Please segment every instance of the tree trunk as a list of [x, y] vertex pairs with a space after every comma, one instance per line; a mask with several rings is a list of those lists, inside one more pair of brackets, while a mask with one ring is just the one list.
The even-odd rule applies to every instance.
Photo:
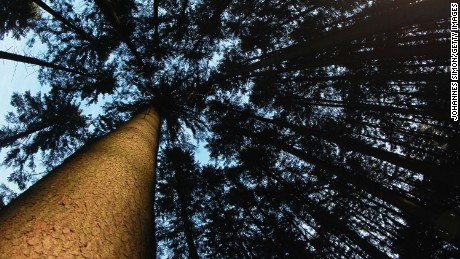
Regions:
[[[346, 222], [343, 218], [335, 216], [317, 204], [307, 195], [297, 190], [291, 189], [293, 190], [292, 194], [298, 201], [303, 203], [308, 206], [308, 213], [314, 217], [322, 226], [324, 228], [328, 230], [330, 229], [333, 230], [335, 229], [344, 234], [349, 238], [362, 249], [373, 258], [387, 258], [386, 254], [381, 251], [377, 248], [369, 243], [355, 232], [349, 229]], [[285, 188], [289, 189], [293, 187], [284, 181], [280, 176], [275, 174], [269, 170], [265, 171], [270, 177], [274, 179], [279, 183]]]
[[71, 22], [55, 11], [49, 6], [44, 2], [40, 0], [33, 0], [34, 3], [50, 14], [55, 18], [64, 24], [78, 34], [89, 41], [94, 43], [95, 41], [91, 36], [80, 28], [71, 23]]
[[[439, 237], [457, 246], [460, 245], [460, 217], [453, 212], [444, 210], [442, 207], [434, 206], [427, 208], [417, 202], [416, 199], [402, 196], [396, 192], [381, 185], [367, 178], [359, 173], [353, 172], [349, 172], [347, 168], [324, 160], [309, 154], [298, 148], [292, 146], [285, 142], [274, 139], [270, 139], [271, 145], [279, 150], [292, 155], [328, 173], [333, 174], [342, 180], [394, 206], [399, 208], [406, 215], [412, 216], [433, 225]], [[251, 137], [256, 140], [266, 140], [264, 136], [247, 129], [242, 128], [238, 133]]]
[[7, 52], [1, 51], [0, 52], [0, 59], [4, 59], [14, 61], [36, 65], [55, 69], [68, 72], [82, 75], [87, 77], [91, 77], [91, 76], [82, 72], [69, 68], [55, 64], [44, 61], [36, 58], [19, 55]]
[[406, 197], [403, 197], [392, 191], [376, 183], [361, 176], [352, 174], [346, 171], [346, 169], [340, 166], [335, 165], [312, 156], [296, 148], [290, 146], [284, 143], [272, 140], [272, 145], [283, 151], [288, 153], [301, 159], [308, 163], [315, 165], [317, 167], [335, 175], [339, 178], [370, 194], [383, 200], [397, 207], [407, 214], [415, 217], [419, 219], [432, 224], [435, 228], [439, 236], [455, 245], [460, 245], [460, 217], [448, 211], [439, 210], [438, 208], [433, 208], [428, 209], [414, 202], [410, 199]]
[[44, 124], [34, 127], [29, 128], [23, 131], [21, 131], [13, 135], [10, 135], [6, 134], [2, 136], [0, 136], [0, 149], [9, 145], [18, 140], [26, 137], [32, 134], [47, 128], [56, 125], [53, 123], [47, 123], [49, 124]]
[[449, 17], [448, 8], [444, 7], [449, 5], [447, 0], [426, 0], [414, 4], [405, 6], [373, 16], [366, 20], [340, 30], [328, 32], [322, 36], [311, 42], [297, 44], [280, 50], [274, 53], [271, 53], [264, 57], [261, 57], [259, 61], [240, 69], [239, 73], [244, 74], [282, 61], [309, 55], [321, 50], [329, 48], [345, 42], [349, 42], [369, 35], [373, 35], [381, 33], [394, 31], [406, 26], [428, 22]]
[[4, 209], [0, 215], [0, 250], [4, 258], [47, 257], [51, 256], [64, 257], [141, 258], [149, 258], [153, 250], [152, 238], [154, 176], [161, 120], [155, 108], [148, 108], [110, 134], [88, 145], [69, 158], [61, 165], [20, 196]]
[[196, 246], [193, 237], [193, 224], [188, 214], [187, 210], [188, 204], [187, 200], [186, 195], [183, 190], [185, 186], [182, 175], [182, 171], [177, 171], [175, 174], [176, 179], [175, 188], [177, 192], [178, 196], [179, 203], [180, 217], [182, 221], [184, 229], [184, 232], [188, 249], [188, 257], [193, 259], [197, 259], [199, 258]]
[[[424, 39], [427, 40], [431, 40], [430, 43], [407, 46], [403, 46], [387, 47], [367, 52], [357, 52], [359, 46], [351, 53], [344, 52], [344, 53], [339, 52], [337, 56], [325, 58], [317, 60], [312, 60], [308, 59], [304, 62], [300, 61], [299, 64], [295, 64], [278, 69], [277, 71], [281, 72], [300, 71], [298, 70], [311, 69], [332, 65], [342, 65], [346, 66], [352, 64], [370, 62], [374, 60], [388, 60], [393, 64], [397, 61], [413, 60], [416, 56], [422, 56], [426, 59], [438, 59], [443, 61], [448, 59], [447, 54], [442, 51], [448, 43], [435, 41], [432, 39]], [[407, 41], [407, 39], [398, 39], [398, 43]], [[447, 38], [442, 35], [435, 40]], [[374, 47], [371, 44], [370, 47]]]
[[154, 0], [153, 9], [153, 17], [154, 35], [154, 40], [155, 54], [157, 59], [159, 60], [160, 56], [160, 47], [159, 28], [159, 18], [158, 14], [159, 4], [159, 0]]
[[130, 40], [130, 36], [126, 31], [121, 23], [117, 14], [108, 0], [94, 0], [94, 1], [109, 22], [115, 29], [119, 35], [120, 39], [126, 44], [132, 53], [135, 57], [138, 64], [144, 66], [144, 64], [140, 55], [132, 41]]
[[[357, 139], [350, 138], [332, 131], [328, 132], [303, 126], [299, 126], [285, 122], [279, 119], [270, 119], [253, 114], [242, 114], [250, 118], [253, 118], [259, 121], [275, 125], [282, 128], [287, 128], [291, 130], [307, 137], [312, 136], [332, 142], [347, 150], [353, 151], [376, 158], [413, 171], [420, 173], [444, 184], [451, 185], [458, 185], [459, 176], [455, 173], [454, 169], [446, 167], [427, 161], [423, 161], [409, 157], [405, 157], [395, 153], [382, 149], [374, 147], [369, 144], [361, 142]], [[442, 173], [438, 172], [442, 169]]]
[[[426, 109], [427, 106], [409, 106], [405, 108], [398, 107], [392, 106], [392, 103], [364, 103], [357, 101], [350, 102], [348, 101], [340, 101], [324, 99], [318, 99], [304, 98], [296, 96], [282, 96], [277, 99], [279, 104], [287, 105], [298, 104], [304, 107], [312, 106], [321, 107], [333, 107], [366, 112], [371, 111], [382, 113], [392, 114], [411, 115], [417, 115], [430, 118], [441, 121], [448, 121], [448, 116], [432, 110]], [[397, 105], [399, 103], [393, 103]]]

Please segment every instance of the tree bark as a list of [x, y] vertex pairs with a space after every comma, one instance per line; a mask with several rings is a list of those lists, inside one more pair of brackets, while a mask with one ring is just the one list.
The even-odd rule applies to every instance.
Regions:
[[152, 238], [153, 216], [153, 192], [154, 176], [161, 121], [160, 117], [156, 109], [151, 107], [136, 116], [113, 132], [78, 151], [58, 167], [3, 209], [0, 215], [0, 249], [3, 258], [47, 257], [52, 256], [61, 257], [150, 258], [153, 250]]

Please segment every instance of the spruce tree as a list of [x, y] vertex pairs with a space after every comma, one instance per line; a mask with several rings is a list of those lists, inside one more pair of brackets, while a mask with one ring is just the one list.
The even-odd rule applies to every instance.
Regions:
[[[24, 0], [0, 3], [5, 15], [0, 20], [0, 34], [20, 38], [31, 32], [29, 41], [39, 40], [48, 46], [45, 54], [33, 57], [22, 53], [0, 52], [0, 58], [41, 66], [39, 78], [51, 91], [35, 95], [30, 92], [14, 94], [12, 101], [17, 112], [7, 115], [8, 124], [1, 128], [0, 145], [8, 151], [5, 163], [16, 170], [9, 179], [23, 187], [36, 175], [35, 162], [40, 154], [48, 174], [0, 211], [0, 254], [10, 257], [76, 256], [93, 257], [150, 257], [158, 254], [179, 257], [246, 257], [377, 258], [406, 256], [458, 257], [460, 241], [460, 186], [458, 179], [460, 127], [448, 117], [449, 58], [446, 52], [450, 37], [448, 1], [430, 0], [328, 2], [291, 0], [287, 1], [164, 1], [98, 0], [81, 2]], [[205, 142], [213, 162], [201, 166], [193, 157], [195, 141]], [[100, 104], [104, 110], [99, 116], [85, 116], [80, 109], [91, 104]], [[15, 195], [2, 185], [0, 195], [2, 201], [11, 200]]]

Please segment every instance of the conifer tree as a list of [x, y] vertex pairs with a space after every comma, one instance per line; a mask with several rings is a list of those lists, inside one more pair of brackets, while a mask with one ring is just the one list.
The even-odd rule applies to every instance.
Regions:
[[[8, 124], [1, 128], [0, 144], [7, 152], [6, 163], [16, 171], [9, 179], [23, 187], [36, 175], [35, 162], [40, 154], [48, 174], [0, 211], [0, 254], [10, 257], [76, 256], [93, 257], [150, 257], [154, 254], [178, 257], [373, 258], [415, 256], [458, 257], [460, 241], [460, 185], [457, 171], [460, 161], [460, 127], [448, 118], [449, 78], [449, 2], [444, 0], [363, 1], [229, 1], [164, 1], [98, 0], [81, 2], [24, 0], [0, 3], [6, 15], [0, 18], [0, 34], [19, 38], [30, 32], [30, 43], [37, 39], [48, 46], [45, 54], [33, 57], [0, 51], [0, 58], [41, 66], [39, 80], [50, 87], [50, 92], [34, 95], [30, 92], [14, 94], [12, 101], [17, 111], [7, 116]], [[213, 161], [200, 166], [193, 157], [194, 141], [205, 141]], [[99, 116], [84, 116], [80, 108], [97, 103], [104, 109]], [[10, 200], [15, 196], [2, 184], [0, 191], [2, 201]], [[161, 170], [155, 171], [158, 152]]]

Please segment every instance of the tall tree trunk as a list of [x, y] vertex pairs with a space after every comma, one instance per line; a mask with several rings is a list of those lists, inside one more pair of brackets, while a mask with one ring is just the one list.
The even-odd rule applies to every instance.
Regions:
[[[295, 125], [278, 119], [270, 119], [250, 113], [241, 114], [241, 112], [231, 108], [227, 108], [244, 116], [255, 119], [262, 122], [272, 124], [279, 127], [291, 129], [293, 131], [305, 136], [314, 136], [337, 144], [343, 148], [380, 159], [401, 167], [406, 168], [415, 172], [421, 173], [429, 177], [434, 180], [453, 186], [458, 185], [459, 176], [455, 172], [453, 169], [446, 167], [427, 161], [423, 161], [409, 157], [405, 157], [389, 151], [374, 147], [371, 145], [361, 142], [357, 139], [350, 138], [336, 132], [332, 131], [329, 132], [302, 126]], [[442, 169], [442, 173], [438, 172]]]
[[387, 258], [386, 254], [381, 251], [377, 248], [369, 243], [355, 232], [349, 229], [346, 222], [343, 218], [335, 216], [317, 204], [307, 195], [294, 189], [279, 176], [269, 170], [265, 170], [268, 176], [274, 179], [286, 189], [293, 189], [292, 194], [298, 201], [303, 203], [309, 207], [308, 212], [311, 215], [326, 229], [329, 230], [329, 229], [333, 230], [335, 229], [344, 234], [349, 238], [363, 250], [374, 258]]
[[0, 52], [0, 59], [4, 59], [14, 61], [31, 64], [46, 67], [55, 69], [72, 73], [79, 74], [84, 76], [91, 77], [93, 76], [91, 76], [82, 72], [69, 68], [55, 64], [44, 61], [36, 58], [24, 56], [7, 52], [1, 51]]
[[4, 258], [43, 257], [53, 256], [62, 257], [87, 257], [118, 258], [122, 257], [149, 258], [153, 250], [152, 238], [153, 206], [153, 187], [161, 119], [155, 108], [148, 108], [110, 134], [88, 145], [69, 158], [60, 166], [51, 172], [1, 211], [0, 220], [0, 250]]
[[[392, 205], [397, 207], [402, 210], [404, 214], [412, 216], [433, 225], [440, 237], [458, 246], [460, 243], [460, 217], [454, 213], [446, 210], [438, 206], [433, 206], [428, 209], [422, 205], [418, 204], [416, 200], [412, 198], [402, 196], [396, 192], [366, 178], [365, 175], [360, 175], [359, 173], [349, 172], [346, 168], [324, 160], [309, 154], [299, 149], [279, 140], [274, 139], [270, 139], [271, 146], [294, 156], [329, 173], [333, 174], [342, 180]], [[239, 133], [253, 138], [256, 140], [267, 140], [264, 136], [247, 129], [241, 128]]]
[[193, 237], [193, 224], [188, 214], [187, 210], [188, 204], [187, 200], [186, 195], [183, 190], [185, 186], [183, 179], [182, 172], [178, 170], [175, 174], [176, 180], [175, 188], [178, 195], [180, 215], [184, 228], [184, 232], [188, 249], [188, 257], [193, 259], [197, 259], [199, 258], [196, 246]]
[[10, 135], [6, 134], [2, 136], [0, 136], [0, 149], [7, 146], [16, 141], [22, 138], [24, 138], [32, 134], [47, 128], [56, 125], [53, 123], [46, 123], [48, 124], [44, 124], [33, 127], [28, 128], [13, 135]]
[[[414, 202], [409, 198], [400, 196], [400, 195], [376, 183], [361, 176], [348, 173], [345, 168], [327, 162], [312, 156], [296, 148], [290, 146], [284, 143], [272, 140], [272, 145], [317, 167], [335, 175], [339, 178], [374, 196], [379, 198], [399, 208], [404, 212], [421, 220], [432, 224], [437, 231], [439, 236], [455, 245], [460, 245], [460, 217], [447, 211], [437, 208], [432, 208], [428, 209]], [[257, 138], [257, 134], [251, 134], [254, 136]]]
[[[373, 60], [387, 60], [393, 64], [398, 61], [403, 61], [412, 60], [418, 56], [422, 56], [427, 59], [434, 59], [447, 60], [448, 58], [446, 53], [442, 51], [448, 43], [446, 42], [433, 41], [436, 40], [447, 38], [442, 35], [438, 38], [434, 39], [424, 39], [427, 40], [431, 40], [430, 43], [407, 46], [395, 46], [382, 48], [367, 52], [357, 52], [358, 48], [363, 46], [358, 45], [356, 50], [352, 53], [345, 52], [331, 58], [331, 57], [315, 60], [307, 60], [298, 64], [294, 64], [276, 70], [280, 72], [285, 72], [303, 70], [332, 65], [347, 65], [359, 63], [370, 62]], [[398, 42], [403, 42], [408, 40], [404, 39], [398, 39]]]
[[340, 101], [325, 99], [316, 99], [304, 98], [296, 96], [288, 96], [286, 97], [281, 97], [278, 99], [281, 104], [291, 104], [295, 103], [305, 106], [303, 107], [311, 106], [315, 106], [334, 107], [347, 109], [361, 111], [373, 111], [381, 113], [393, 114], [412, 115], [418, 115], [435, 119], [440, 120], [448, 120], [447, 118], [448, 116], [435, 111], [429, 110], [422, 106], [415, 108], [412, 106], [406, 108], [394, 107], [391, 103], [383, 104], [364, 103], [357, 101], [352, 102], [346, 101]]
[[154, 36], [154, 40], [155, 54], [157, 59], [159, 60], [160, 56], [160, 48], [159, 27], [159, 17], [158, 13], [159, 7], [159, 0], [154, 0], [153, 7], [153, 16]]
[[120, 39], [126, 44], [132, 53], [135, 57], [139, 65], [144, 66], [144, 64], [140, 55], [130, 38], [124, 27], [121, 23], [119, 18], [117, 14], [108, 0], [94, 0], [96, 4], [109, 22], [115, 29], [119, 35]]
[[32, 1], [44, 10], [53, 16], [53, 17], [61, 22], [78, 34], [89, 41], [94, 43], [95, 41], [92, 36], [91, 36], [82, 29], [76, 26], [71, 22], [55, 11], [49, 6], [44, 2], [40, 0], [32, 0]]
[[315, 53], [315, 52], [335, 46], [342, 43], [347, 42], [367, 36], [397, 30], [403, 27], [432, 21], [449, 17], [449, 12], [447, 7], [449, 2], [446, 0], [426, 0], [411, 5], [407, 5], [402, 7], [381, 13], [371, 17], [366, 20], [340, 30], [328, 32], [322, 36], [311, 42], [297, 44], [280, 50], [260, 58], [260, 61], [251, 64], [239, 70], [240, 74], [249, 72], [274, 64], [287, 60]]

